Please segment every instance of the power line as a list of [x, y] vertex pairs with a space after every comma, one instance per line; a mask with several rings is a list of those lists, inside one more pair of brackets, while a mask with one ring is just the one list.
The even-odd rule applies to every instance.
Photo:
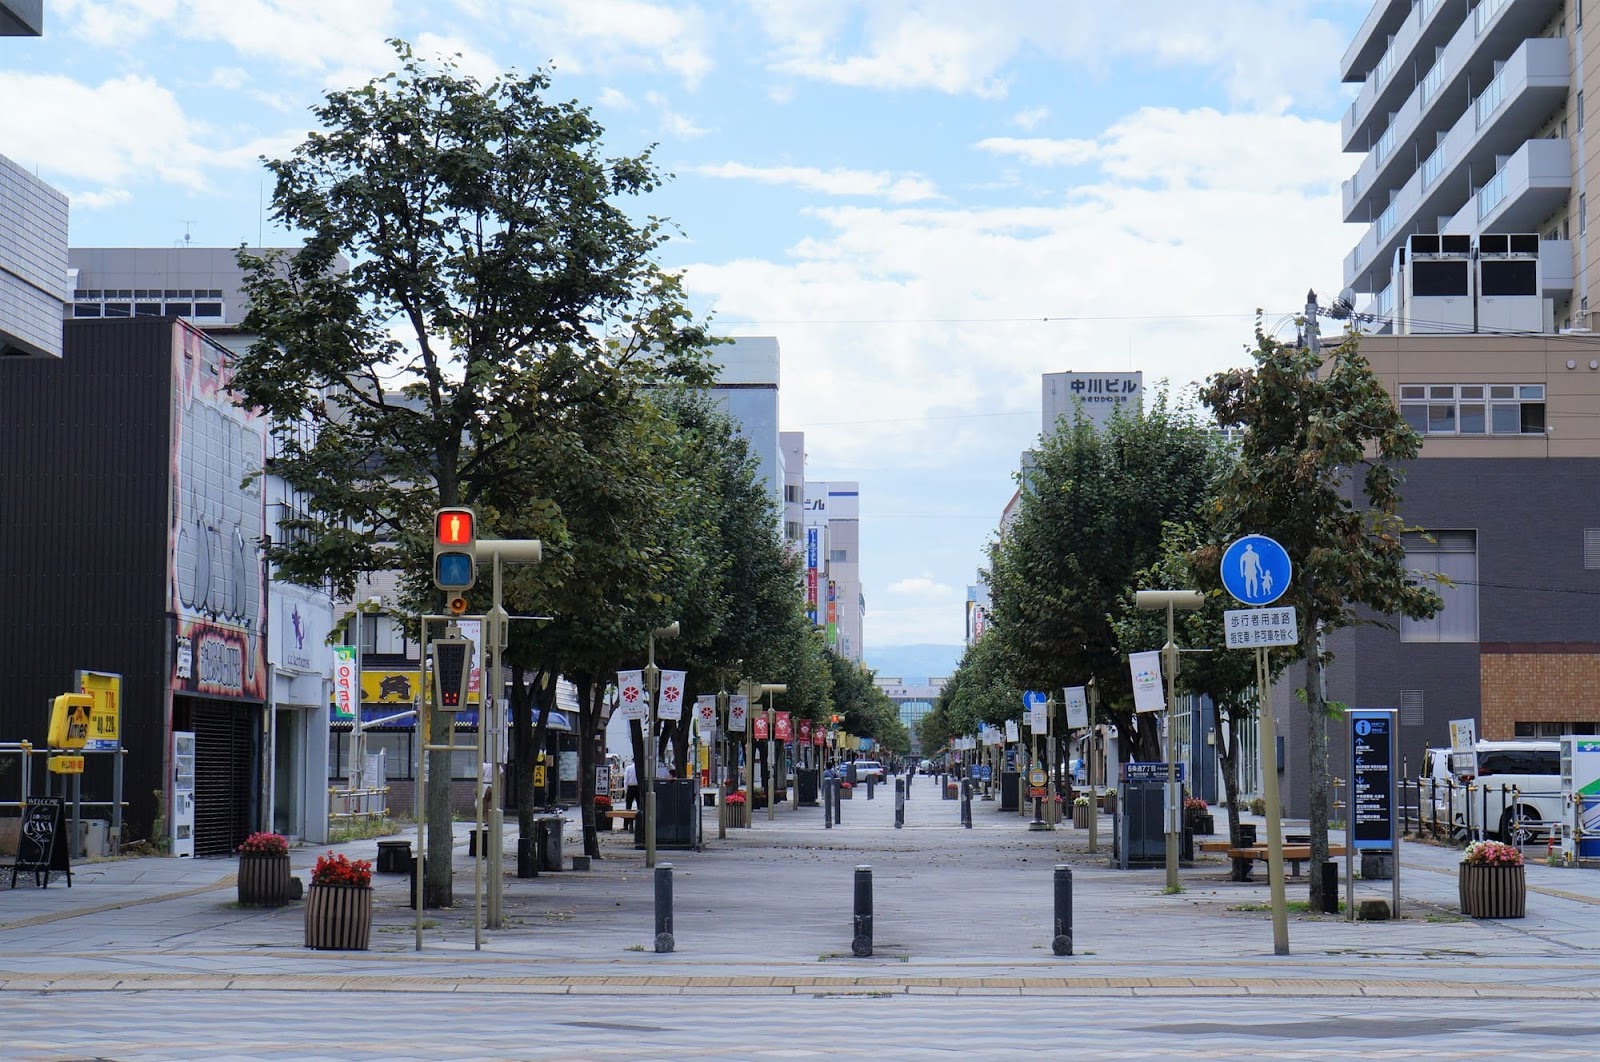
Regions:
[[876, 318], [842, 319], [806, 318], [724, 322], [712, 322], [711, 329], [722, 329], [775, 326], [780, 325], [895, 325], [918, 324], [996, 324], [1101, 322], [1254, 318], [1257, 314], [1256, 309], [1246, 312], [1220, 313], [1104, 315], [1053, 315], [969, 318]]

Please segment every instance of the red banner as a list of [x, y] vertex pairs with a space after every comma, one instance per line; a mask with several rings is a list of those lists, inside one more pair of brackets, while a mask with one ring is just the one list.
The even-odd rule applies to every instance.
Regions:
[[812, 720], [808, 719], [801, 719], [799, 722], [799, 740], [801, 744], [810, 744], [812, 740]]
[[769, 740], [769, 727], [766, 713], [763, 712], [754, 716], [754, 731], [753, 736], [754, 740], [761, 741]]
[[826, 731], [819, 727], [813, 732], [812, 739], [813, 744], [820, 747], [825, 745]]
[[793, 739], [793, 733], [790, 713], [785, 711], [775, 713], [775, 719], [776, 737], [778, 741], [787, 743]]

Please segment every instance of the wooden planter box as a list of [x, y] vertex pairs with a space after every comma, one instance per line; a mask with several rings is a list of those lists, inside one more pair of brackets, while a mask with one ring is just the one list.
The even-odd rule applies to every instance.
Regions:
[[287, 853], [280, 855], [245, 853], [240, 855], [238, 877], [238, 902], [243, 906], [276, 907], [286, 905], [290, 899], [290, 859]]
[[750, 805], [746, 803], [731, 803], [723, 806], [722, 813], [727, 828], [748, 828], [750, 824]]
[[600, 832], [611, 832], [614, 827], [614, 821], [611, 815], [612, 808], [608, 807], [602, 809], [597, 807], [594, 814], [596, 830]]
[[840, 799], [845, 800], [853, 799], [854, 788], [848, 788], [841, 786], [838, 791]]
[[1086, 829], [1090, 826], [1090, 817], [1093, 810], [1090, 806], [1082, 806], [1074, 804], [1072, 810], [1072, 823], [1075, 828]]
[[372, 889], [368, 887], [311, 884], [307, 891], [305, 914], [305, 933], [306, 947], [316, 950], [368, 950], [372, 920]]
[[1525, 916], [1526, 900], [1525, 866], [1497, 866], [1466, 864], [1459, 865], [1458, 879], [1460, 904], [1463, 915], [1475, 918], [1520, 918]]

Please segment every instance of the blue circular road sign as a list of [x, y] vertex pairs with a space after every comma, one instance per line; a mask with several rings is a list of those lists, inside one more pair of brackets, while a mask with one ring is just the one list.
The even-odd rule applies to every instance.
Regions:
[[1292, 565], [1288, 554], [1280, 544], [1267, 536], [1252, 534], [1237, 539], [1226, 549], [1221, 562], [1221, 577], [1225, 589], [1240, 602], [1247, 605], [1267, 605], [1278, 599], [1287, 590], [1292, 574]]

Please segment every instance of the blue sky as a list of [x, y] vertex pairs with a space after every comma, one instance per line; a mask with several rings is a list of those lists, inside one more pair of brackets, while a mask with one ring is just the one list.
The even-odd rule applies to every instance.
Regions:
[[781, 425], [807, 433], [809, 479], [860, 481], [868, 662], [874, 646], [962, 640], [962, 601], [1013, 486], [1018, 457], [1039, 435], [1042, 372], [1143, 370], [1148, 388], [1167, 378], [1175, 389], [1242, 360], [1257, 307], [1282, 335], [1308, 288], [1336, 296], [1342, 259], [1360, 233], [1339, 223], [1339, 185], [1360, 159], [1339, 153], [1338, 118], [1354, 91], [1338, 82], [1338, 61], [1370, 3], [1356, 0], [702, 0], [46, 0], [46, 37], [0, 41], [0, 150], [72, 196], [71, 242], [78, 246], [211, 245], [288, 242], [261, 217], [268, 184], [257, 157], [286, 155], [310, 128], [309, 108], [329, 89], [354, 86], [393, 67], [387, 37], [408, 39], [421, 55], [456, 54], [470, 73], [551, 68], [555, 95], [592, 105], [614, 153], [634, 153], [651, 144], [674, 180], [645, 204], [683, 230], [665, 254], [724, 334], [776, 335], [782, 352]]

